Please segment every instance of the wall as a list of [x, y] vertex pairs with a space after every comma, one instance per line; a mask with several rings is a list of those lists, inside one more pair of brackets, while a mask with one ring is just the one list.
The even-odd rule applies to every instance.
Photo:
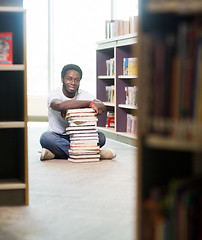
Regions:
[[48, 117], [47, 100], [47, 96], [28, 96], [28, 121], [48, 121]]

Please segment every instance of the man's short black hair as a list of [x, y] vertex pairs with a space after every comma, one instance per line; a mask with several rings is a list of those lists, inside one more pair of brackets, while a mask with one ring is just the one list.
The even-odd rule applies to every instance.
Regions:
[[81, 68], [77, 65], [73, 64], [68, 64], [64, 66], [61, 72], [61, 76], [64, 80], [65, 75], [68, 70], [73, 70], [77, 71], [80, 75], [80, 79], [82, 79], [82, 72]]

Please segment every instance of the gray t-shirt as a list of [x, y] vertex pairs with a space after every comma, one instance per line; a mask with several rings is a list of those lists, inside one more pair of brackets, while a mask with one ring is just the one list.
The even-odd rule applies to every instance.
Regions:
[[63, 94], [62, 87], [60, 87], [52, 91], [48, 97], [48, 113], [49, 123], [48, 130], [59, 134], [66, 135], [66, 129], [68, 126], [68, 121], [62, 118], [61, 116], [61, 112], [53, 110], [50, 106], [53, 100], [56, 101], [58, 101], [58, 103], [63, 102], [67, 100], [88, 100], [92, 101], [96, 98], [93, 95], [88, 92], [84, 90], [80, 89], [74, 98], [68, 98]]

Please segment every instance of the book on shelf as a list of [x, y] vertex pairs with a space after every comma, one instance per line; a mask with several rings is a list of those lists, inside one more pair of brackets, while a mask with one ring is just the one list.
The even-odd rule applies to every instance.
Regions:
[[115, 37], [115, 24], [113, 20], [105, 20], [105, 38], [107, 39]]
[[[192, 125], [191, 129], [198, 128], [199, 131], [202, 126], [201, 112], [202, 100], [202, 75], [201, 71], [202, 61], [202, 30], [200, 24], [196, 21], [189, 22], [183, 21], [178, 23], [177, 31], [173, 33], [164, 33], [156, 32], [150, 34], [150, 49], [146, 52], [152, 52], [149, 57], [150, 61], [150, 65], [149, 68], [151, 72], [148, 84], [151, 86], [150, 93], [150, 113], [151, 117], [148, 121], [152, 132], [159, 134], [183, 137], [187, 139], [196, 139], [200, 134], [195, 133], [188, 130], [191, 123]], [[160, 132], [157, 123], [159, 120], [162, 124]], [[184, 125], [185, 132], [182, 135], [182, 126], [179, 125]], [[163, 129], [163, 124], [167, 128]], [[179, 128], [174, 126], [179, 126]]]
[[[130, 25], [129, 20], [106, 20], [105, 23], [105, 37], [106, 39], [111, 38], [118, 37], [116, 36], [126, 35], [130, 33]], [[132, 22], [131, 21], [131, 26], [132, 26]], [[132, 30], [132, 28], [131, 27], [131, 32]]]
[[66, 118], [69, 123], [69, 125], [66, 129], [67, 134], [70, 136], [70, 143], [69, 156], [68, 160], [72, 162], [86, 162], [99, 161], [100, 159], [99, 151], [100, 149], [98, 142], [99, 142], [98, 133], [96, 129], [97, 123], [97, 118], [95, 115], [95, 111], [91, 108], [82, 108], [78, 109], [74, 109], [68, 110], [66, 114]]
[[0, 64], [3, 65], [12, 65], [13, 63], [13, 36], [12, 32], [0, 32]]
[[108, 111], [107, 112], [106, 127], [109, 128], [115, 128], [115, 117], [114, 112]]
[[125, 87], [126, 97], [125, 104], [136, 106], [137, 106], [137, 86], [128, 86], [130, 87]]
[[130, 76], [134, 75], [137, 76], [138, 74], [138, 61], [137, 57], [132, 57], [130, 58], [123, 58], [123, 75], [128, 76], [126, 75]]
[[198, 239], [202, 236], [201, 227], [201, 212], [197, 210], [202, 208], [202, 203], [201, 188], [202, 180], [201, 176], [188, 179], [174, 179], [169, 182], [167, 186], [159, 187], [155, 186], [150, 189], [149, 197], [143, 200], [143, 206], [143, 230], [142, 228], [143, 239], [147, 240], [152, 239], [159, 239], [163, 240], [170, 239]]
[[137, 116], [133, 116], [132, 114], [127, 114], [127, 118], [126, 131], [128, 133], [132, 133], [137, 134]]
[[123, 27], [124, 35], [126, 35], [130, 33], [129, 20], [124, 20], [123, 23]]
[[129, 73], [128, 66], [129, 68], [129, 62], [128, 64], [129, 58], [123, 58], [123, 75], [128, 75]]
[[115, 86], [113, 85], [109, 86], [107, 86], [105, 87], [106, 91], [107, 102], [114, 103], [114, 98], [115, 90]]
[[109, 58], [111, 59], [106, 60], [106, 75], [109, 76], [113, 76], [114, 74], [114, 67], [115, 59], [113, 58]]
[[129, 30], [130, 34], [138, 32], [138, 16], [133, 16], [129, 17]]

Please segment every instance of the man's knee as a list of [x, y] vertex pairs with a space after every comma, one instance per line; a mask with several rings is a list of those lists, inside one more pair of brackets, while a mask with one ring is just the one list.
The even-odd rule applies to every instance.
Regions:
[[99, 141], [99, 143], [100, 147], [104, 146], [106, 142], [106, 137], [104, 133], [100, 131], [98, 131]]
[[50, 142], [52, 138], [52, 132], [48, 131], [47, 131], [43, 133], [40, 138], [40, 143], [42, 146], [47, 144], [47, 142]]

